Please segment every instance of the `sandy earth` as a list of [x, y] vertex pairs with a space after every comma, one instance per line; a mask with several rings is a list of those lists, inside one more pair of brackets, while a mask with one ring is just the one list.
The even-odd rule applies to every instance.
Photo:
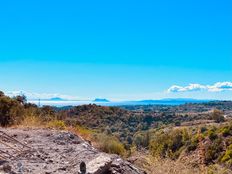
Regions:
[[[75, 174], [80, 173], [80, 163], [83, 162], [86, 164], [86, 173], [103, 174], [113, 173], [132, 174], [137, 174], [144, 173], [126, 161], [122, 160], [118, 155], [110, 155], [99, 151], [86, 142], [81, 138], [67, 131], [60, 131], [48, 129], [31, 129], [9, 128], [5, 129], [0, 127], [0, 151], [1, 149], [0, 173], [20, 173], [27, 174], [25, 173], [36, 174]], [[19, 143], [15, 140], [21, 141]]]

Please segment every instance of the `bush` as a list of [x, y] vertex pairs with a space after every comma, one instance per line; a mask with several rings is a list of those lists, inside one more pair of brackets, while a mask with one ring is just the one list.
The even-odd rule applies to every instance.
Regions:
[[216, 123], [219, 123], [225, 121], [223, 114], [223, 112], [219, 110], [215, 109], [216, 110], [213, 110], [211, 117], [214, 121], [215, 120]]
[[55, 112], [53, 107], [49, 106], [44, 106], [38, 111], [40, 111], [40, 115], [41, 115], [43, 120], [48, 122], [53, 120], [57, 118], [56, 117]]
[[133, 140], [134, 146], [135, 144], [137, 148], [142, 148], [140, 147], [147, 148], [149, 145], [150, 140], [150, 136], [149, 132], [146, 132], [142, 133], [138, 133], [134, 135]]
[[98, 144], [100, 149], [105, 152], [108, 153], [116, 154], [120, 155], [124, 155], [125, 151], [125, 149], [122, 143], [118, 142], [120, 141], [115, 138], [115, 137], [103, 135], [104, 134], [99, 134], [98, 136], [97, 134], [95, 141], [97, 141]]
[[190, 143], [187, 147], [187, 151], [190, 152], [196, 150], [196, 149], [198, 145], [197, 143]]
[[1, 94], [0, 99], [0, 125], [6, 127], [4, 126], [9, 126], [11, 125], [20, 123], [20, 121], [22, 121], [24, 117], [24, 111], [25, 111], [23, 106], [20, 102], [15, 99], [12, 99], [8, 97]]
[[214, 140], [218, 137], [215, 131], [213, 130], [209, 130], [208, 135], [209, 138], [212, 142]]
[[232, 129], [231, 131], [229, 127], [225, 127], [223, 128], [222, 128], [221, 132], [224, 137], [226, 137], [230, 135], [232, 135]]
[[230, 166], [228, 167], [232, 167], [232, 145], [230, 145], [226, 151], [224, 155], [221, 160], [221, 162], [225, 163], [226, 164]]
[[111, 153], [121, 155], [125, 152], [124, 146], [119, 142], [115, 140], [109, 140], [105, 141], [103, 148], [103, 152], [104, 151], [108, 153]]
[[187, 152], [193, 151], [197, 148], [199, 141], [198, 140], [199, 138], [196, 134], [187, 144]]
[[223, 150], [222, 141], [220, 138], [212, 142], [212, 144], [210, 144], [206, 147], [205, 156], [206, 163], [211, 163], [215, 160], [219, 158], [220, 155], [222, 150]]
[[150, 144], [150, 149], [151, 153], [155, 156], [165, 157], [169, 157], [173, 159], [175, 159], [179, 157], [179, 155], [184, 148], [183, 148], [187, 143], [190, 139], [188, 133], [185, 129], [181, 129], [183, 130], [174, 130], [170, 132], [165, 132], [167, 133], [162, 132], [158, 133], [153, 139]]
[[201, 133], [203, 133], [207, 131], [207, 128], [205, 127], [201, 127]]

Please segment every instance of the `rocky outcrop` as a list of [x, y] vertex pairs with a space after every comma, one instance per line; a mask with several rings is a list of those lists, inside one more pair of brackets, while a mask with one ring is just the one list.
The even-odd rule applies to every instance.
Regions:
[[[98, 174], [140, 174], [144, 173], [130, 163], [122, 159], [118, 156], [105, 153], [99, 151], [81, 138], [67, 131], [61, 131], [46, 129], [15, 129], [1, 129], [0, 131], [2, 131], [14, 138], [13, 140], [0, 137], [0, 145], [3, 152], [1, 153], [0, 157], [2, 160], [0, 163], [0, 173], [20, 173], [27, 174], [25, 173], [36, 174], [75, 174], [79, 173]], [[17, 143], [14, 139], [23, 143], [24, 144]]]

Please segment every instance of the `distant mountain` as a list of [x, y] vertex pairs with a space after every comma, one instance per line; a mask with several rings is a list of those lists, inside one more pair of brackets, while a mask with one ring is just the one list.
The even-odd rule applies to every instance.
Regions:
[[47, 100], [54, 101], [63, 101], [67, 100], [59, 97], [53, 97], [55, 98], [51, 98]]
[[110, 102], [110, 101], [106, 99], [96, 98], [96, 99], [92, 101], [94, 102]]
[[122, 102], [123, 104], [128, 105], [126, 104], [131, 105], [177, 105], [189, 103], [202, 103], [211, 101], [213, 100], [201, 100], [189, 98], [164, 98], [166, 99], [154, 100], [144, 100], [134, 101]]
[[155, 100], [141, 100], [138, 102], [148, 102], [148, 103], [152, 102], [150, 103], [155, 102], [162, 102], [160, 101], [165, 102], [189, 102], [187, 103], [192, 102], [202, 102], [213, 101], [211, 100], [204, 99], [203, 101], [203, 99], [199, 99], [185, 98], [163, 98], [165, 99]]
[[211, 101], [213, 100], [205, 99], [200, 99], [186, 98], [165, 98], [160, 100], [165, 101], [185, 101], [189, 102], [194, 101], [192, 102], [197, 101]]

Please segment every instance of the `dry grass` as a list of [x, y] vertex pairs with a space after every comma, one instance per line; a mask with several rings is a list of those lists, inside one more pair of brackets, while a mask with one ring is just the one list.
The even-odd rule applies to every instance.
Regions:
[[17, 127], [44, 127], [44, 124], [40, 118], [36, 116], [28, 116], [24, 118], [22, 122], [18, 125], [15, 126]]
[[44, 122], [42, 119], [37, 116], [36, 116], [31, 115], [27, 116], [20, 122], [21, 123], [12, 127], [29, 128], [52, 128], [62, 130], [66, 129], [66, 125], [65, 125], [64, 121], [58, 120], [55, 119], [48, 122]]
[[53, 128], [61, 130], [65, 130], [66, 129], [66, 125], [65, 125], [64, 121], [58, 120], [53, 120], [49, 122], [48, 122], [46, 126], [49, 128]]
[[67, 129], [71, 132], [72, 132], [77, 135], [82, 137], [84, 140], [91, 141], [93, 140], [93, 137], [94, 131], [88, 129], [80, 126], [75, 126], [77, 127], [68, 127]]
[[142, 152], [137, 152], [135, 151], [130, 158], [136, 166], [144, 170], [149, 174], [231, 174], [232, 172], [231, 170], [227, 169], [222, 166], [215, 164], [210, 166], [206, 166], [201, 169], [196, 165], [192, 165], [188, 162], [190, 161], [196, 161], [193, 159], [189, 159], [185, 158], [186, 161], [180, 160], [176, 160], [155, 158], [152, 156], [148, 154], [146, 154]]
[[182, 163], [168, 159], [162, 159], [164, 160], [156, 159], [150, 159], [152, 160], [148, 160], [149, 167], [148, 165], [147, 168], [148, 173], [153, 174], [188, 174], [199, 174], [201, 173], [199, 169], [200, 168], [194, 168], [190, 166], [187, 166], [183, 163]]
[[125, 155], [125, 151], [124, 147], [122, 143], [120, 143], [118, 139], [112, 136], [97, 132], [80, 126], [75, 126], [77, 127], [69, 127], [68, 130], [80, 136], [85, 140], [89, 142], [96, 148], [104, 152], [108, 153], [117, 154], [122, 156]]
[[131, 156], [136, 159], [134, 162], [135, 165], [144, 170], [149, 174], [201, 174], [201, 173], [198, 167], [195, 168], [189, 165], [184, 164], [183, 162], [171, 160], [172, 159], [165, 159], [155, 158], [152, 156], [148, 154], [142, 154], [137, 152]]

